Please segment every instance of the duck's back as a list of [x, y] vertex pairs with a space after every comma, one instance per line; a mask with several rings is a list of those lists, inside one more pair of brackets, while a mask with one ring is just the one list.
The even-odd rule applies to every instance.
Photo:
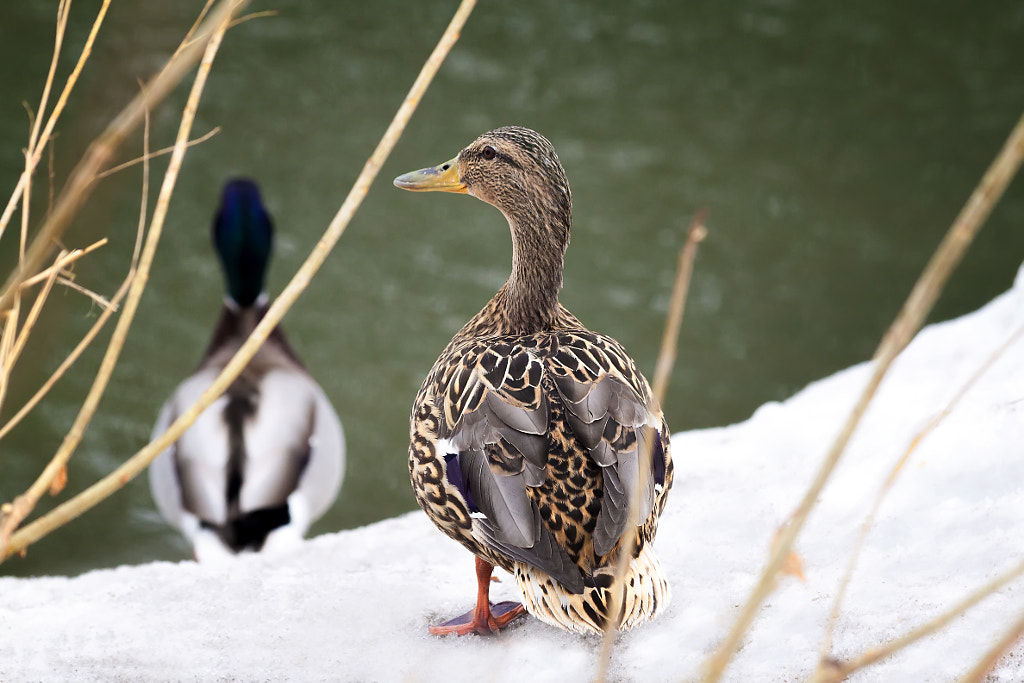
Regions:
[[[449, 344], [426, 379], [414, 405], [410, 456], [414, 485], [419, 502], [441, 529], [488, 561], [528, 578], [547, 575], [556, 581], [544, 589], [579, 597], [611, 570], [618, 542], [635, 543], [634, 556], [639, 556], [656, 532], [657, 519], [673, 480], [668, 433], [646, 381], [622, 346], [609, 337], [590, 332], [569, 315], [557, 329], [533, 334], [496, 334], [472, 320]], [[629, 534], [630, 491], [639, 489], [639, 529]]]
[[[289, 524], [301, 538], [312, 521], [324, 514], [337, 495], [344, 472], [344, 437], [340, 421], [323, 391], [301, 366], [280, 332], [276, 330], [237, 379], [150, 468], [150, 484], [161, 514], [194, 540], [201, 528], [214, 532], [230, 551], [261, 547], [269, 532]], [[153, 432], [156, 437], [196, 401], [220, 373], [240, 342], [241, 337], [214, 346], [198, 370], [179, 385], [162, 409]]]

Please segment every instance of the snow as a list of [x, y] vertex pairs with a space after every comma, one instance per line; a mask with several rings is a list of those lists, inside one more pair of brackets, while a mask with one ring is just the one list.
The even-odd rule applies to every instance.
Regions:
[[[564, 633], [530, 618], [494, 638], [433, 638], [426, 625], [469, 608], [475, 593], [471, 555], [439, 533], [419, 511], [372, 525], [312, 539], [287, 556], [246, 556], [226, 564], [160, 563], [95, 571], [73, 578], [0, 579], [0, 680], [153, 681], [327, 681], [585, 681], [593, 679], [599, 646], [597, 639]], [[692, 680], [731, 624], [767, 558], [772, 536], [796, 505], [868, 377], [870, 366], [864, 363], [817, 382], [785, 402], [765, 404], [744, 424], [674, 435], [677, 480], [655, 545], [673, 584], [673, 605], [658, 621], [621, 637], [612, 658], [612, 681]], [[865, 544], [835, 634], [834, 655], [850, 658], [925, 621], [1024, 558], [1024, 340], [1008, 349], [933, 433], [910, 455]], [[813, 671], [829, 609], [856, 535], [881, 483], [920, 429], [939, 413], [985, 360], [1024, 320], [1024, 268], [1014, 289], [969, 316], [925, 328], [893, 367], [797, 544], [807, 580], [785, 577], [762, 608], [725, 678], [732, 681], [798, 681]], [[950, 681], [965, 673], [1024, 609], [1020, 580], [958, 617], [949, 628], [854, 676], [853, 681]], [[1024, 681], [1024, 651], [1017, 645], [990, 676], [993, 681]], [[515, 585], [506, 577], [492, 589], [493, 600], [515, 599]]]

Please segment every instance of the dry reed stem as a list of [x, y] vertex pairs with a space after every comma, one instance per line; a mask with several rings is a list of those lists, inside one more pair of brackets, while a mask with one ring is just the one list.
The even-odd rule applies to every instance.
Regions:
[[[6, 383], [12, 370], [27, 342], [28, 337], [36, 322], [43, 306], [48, 297], [54, 283], [58, 278], [60, 271], [50, 268], [50, 273], [36, 297], [32, 307], [24, 322], [11, 351], [4, 359], [3, 376], [0, 380]], [[58, 257], [58, 261], [68, 253], [63, 250]], [[0, 397], [0, 406], [4, 402]]]
[[[89, 57], [96, 37], [106, 15], [111, 0], [104, 0], [91, 29], [76, 65], [69, 76], [55, 106], [39, 139], [49, 140], [83, 68]], [[33, 172], [38, 163], [42, 147], [36, 145], [25, 172], [20, 176], [19, 181], [0, 219], [0, 238], [3, 233], [19, 200], [23, 194]], [[66, 25], [66, 15], [62, 25], [59, 11], [58, 16], [58, 39], [54, 52], [53, 65], [57, 62], [64, 32], [62, 26]], [[5, 296], [0, 302], [0, 311], [5, 310], [10, 301]], [[37, 121], [41, 120], [43, 113], [42, 107], [37, 114]], [[4, 289], [5, 295], [12, 284], [9, 280]], [[54, 72], [52, 68], [47, 83], [51, 83]], [[49, 90], [49, 84], [43, 88]], [[40, 263], [43, 257], [39, 257]]]
[[131, 281], [130, 277], [124, 281], [119, 289], [111, 299], [112, 306], [104, 310], [87, 333], [50, 377], [19, 411], [8, 420], [0, 430], [0, 439], [4, 438], [42, 399], [56, 383], [77, 360], [98, 334], [112, 314], [116, 311], [116, 307], [127, 293]]
[[933, 255], [894, 322], [886, 332], [874, 357], [874, 370], [866, 386], [802, 500], [782, 530], [778, 546], [724, 641], [706, 664], [703, 682], [714, 683], [719, 680], [766, 597], [774, 590], [777, 574], [792, 551], [793, 544], [839, 460], [888, 369], [896, 357], [920, 328], [948, 279], [1024, 159], [1024, 116], [1022, 116]]
[[26, 320], [23, 322], [15, 340], [11, 341], [7, 334], [13, 335], [17, 328], [18, 312], [20, 308], [20, 297], [15, 299], [16, 306], [13, 315], [8, 316], [9, 323], [5, 330], [4, 340], [0, 345], [0, 407], [4, 403], [11, 373], [26, 344], [54, 282], [59, 282], [83, 292], [105, 306], [109, 306], [110, 302], [98, 295], [60, 276], [65, 268], [82, 256], [107, 242], [105, 238], [84, 250], [60, 251], [53, 265], [22, 284], [22, 290], [41, 281], [46, 282], [42, 291], [38, 294]]
[[199, 29], [210, 10], [216, 0], [206, 0], [203, 7], [200, 11], [193, 23], [174, 52], [172, 58], [179, 56], [182, 51], [188, 46], [192, 44], [192, 38]]
[[77, 283], [73, 280], [65, 276], [61, 276], [56, 280], [59, 284], [79, 292], [92, 300], [104, 309], [112, 305], [110, 301], [101, 295]]
[[[125, 162], [109, 168], [97, 174], [96, 179], [102, 179], [140, 163], [162, 156], [171, 152], [176, 148], [173, 146], [169, 146]], [[207, 133], [186, 143], [186, 147], [191, 147], [202, 143], [208, 140], [221, 131], [221, 127], [217, 126]]]
[[[707, 232], [704, 222], [708, 211], [702, 208], [695, 213], [688, 230], [686, 242], [680, 250], [674, 283], [655, 372], [654, 382], [652, 390], [656, 406], [663, 406], [677, 351], [679, 330], [681, 325], [696, 253], [699, 243], [705, 239]], [[624, 603], [626, 585], [624, 579], [635, 550], [635, 533], [630, 535], [625, 547], [620, 547], [616, 559], [613, 578], [609, 591], [608, 615], [618, 614]], [[605, 625], [594, 679], [595, 683], [605, 683], [611, 662], [611, 655], [617, 632], [613, 621], [609, 620]], [[644, 483], [641, 476], [630, 496], [629, 513], [626, 530], [635, 530], [639, 523], [638, 517], [640, 488]], [[649, 472], [655, 435], [653, 428], [647, 428], [646, 447], [642, 456]]]
[[[24, 189], [22, 194], [23, 206], [19, 247], [19, 264], [23, 261], [25, 254], [25, 246], [27, 241], [29, 210], [29, 198], [31, 194], [31, 181], [38, 158], [36, 154], [40, 125], [47, 105], [65, 35], [70, 8], [70, 0], [61, 0], [58, 6], [55, 41], [50, 67], [44, 84], [37, 115], [29, 111], [30, 123], [29, 141], [25, 151]], [[0, 224], [0, 238], [2, 235], [6, 222]]]
[[938, 631], [989, 596], [1000, 590], [1013, 581], [1024, 575], [1024, 561], [1012, 569], [997, 577], [970, 594], [965, 599], [934, 619], [879, 647], [870, 649], [858, 657], [846, 662], [831, 660], [826, 671], [818, 670], [810, 680], [811, 683], [838, 683], [856, 671], [885, 658], [906, 647]]
[[669, 307], [665, 329], [654, 375], [653, 391], [659, 406], [663, 404], [674, 365], [678, 346], [678, 335], [685, 309], [685, 304], [697, 249], [700, 243], [706, 238], [707, 232], [705, 225], [708, 210], [701, 208], [695, 213], [688, 231], [687, 240], [679, 255], [676, 275]]
[[832, 658], [828, 655], [831, 650], [833, 633], [836, 626], [843, 601], [866, 538], [873, 525], [881, 506], [910, 456], [916, 449], [918, 445], [950, 415], [963, 397], [1005, 352], [1014, 343], [1024, 334], [1024, 326], [1020, 326], [1012, 333], [993, 351], [960, 388], [939, 414], [935, 415], [925, 426], [915, 434], [902, 456], [897, 460], [879, 491], [868, 514], [863, 523], [835, 597], [825, 630], [818, 669], [832, 667]]
[[[26, 255], [25, 261], [8, 279], [0, 296], [0, 313], [9, 309], [21, 283], [35, 273], [94, 188], [97, 173], [110, 159], [116, 150], [142, 119], [146, 111], [151, 109], [169, 93], [192, 67], [201, 54], [214, 28], [220, 26], [224, 17], [233, 16], [237, 3], [232, 0], [222, 0], [197, 32], [199, 36], [187, 46], [179, 49], [166, 65], [108, 126], [106, 130], [89, 146], [82, 159], [73, 170], [52, 212], [40, 229]], [[16, 194], [25, 186], [22, 179]]]
[[960, 679], [959, 683], [983, 683], [987, 675], [995, 665], [1006, 653], [1013, 644], [1019, 641], [1024, 634], [1024, 614], [1007, 631], [983, 656], [971, 670]]
[[68, 252], [61, 252], [63, 256], [58, 256], [53, 265], [21, 283], [22, 290], [48, 279], [53, 274], [63, 271], [75, 261], [108, 243], [108, 238], [102, 238], [93, 244], [81, 249], [75, 249]]
[[230, 23], [229, 29], [237, 26], [254, 19], [271, 17], [275, 17], [279, 15], [278, 10], [262, 10], [264, 11], [253, 12], [237, 18]]
[[210, 18], [220, 20], [210, 36], [182, 117], [175, 150], [172, 154], [137, 270], [133, 269], [131, 283], [122, 313], [115, 328], [97, 374], [75, 420], [53, 458], [28, 491], [17, 497], [0, 525], [0, 563], [10, 554], [7, 548], [12, 533], [31, 511], [52, 482], [64, 469], [69, 458], [81, 440], [85, 429], [97, 409], [119, 356], [148, 278], [148, 274], [159, 240], [170, 199], [183, 158], [200, 97], [215, 56], [230, 20], [245, 2], [234, 0], [221, 5], [228, 12], [213, 12]]
[[55, 173], [55, 137], [49, 137], [47, 146], [48, 152], [48, 197], [47, 210], [45, 216], [48, 219], [52, 212], [54, 200], [56, 174]]
[[0, 406], [2, 406], [5, 398], [8, 385], [11, 364], [9, 360], [16, 341], [18, 325], [20, 318], [20, 298], [14, 300], [13, 308], [7, 313], [3, 332], [0, 338]]
[[456, 41], [465, 22], [475, 5], [475, 0], [462, 0], [452, 20], [424, 66], [381, 140], [366, 163], [341, 207], [308, 257], [279, 296], [275, 299], [262, 320], [221, 373], [190, 409], [178, 417], [165, 432], [141, 449], [114, 471], [79, 494], [16, 532], [6, 545], [0, 543], [0, 560], [22, 551], [28, 546], [92, 507], [126, 484], [148, 466], [155, 457], [175, 441], [191, 424], [235, 379], [298, 297], [306, 288], [347, 227], [384, 162], [394, 147], [437, 70]]

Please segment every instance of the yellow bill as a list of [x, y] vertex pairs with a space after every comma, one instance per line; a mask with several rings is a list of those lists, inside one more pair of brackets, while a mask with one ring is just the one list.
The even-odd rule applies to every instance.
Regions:
[[467, 189], [460, 177], [456, 157], [438, 166], [426, 168], [401, 175], [394, 180], [394, 185], [399, 188], [411, 191], [441, 191], [459, 193], [466, 193]]

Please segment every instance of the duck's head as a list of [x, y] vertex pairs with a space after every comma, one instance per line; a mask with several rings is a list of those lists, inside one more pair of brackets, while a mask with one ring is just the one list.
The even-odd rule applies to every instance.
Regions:
[[273, 238], [273, 227], [271, 219], [264, 205], [257, 185], [249, 179], [232, 179], [226, 183], [222, 192], [221, 203], [216, 215], [212, 231], [213, 241], [224, 271], [228, 296], [241, 308], [253, 306], [264, 292], [265, 276], [272, 248]]
[[514, 235], [540, 241], [541, 247], [553, 247], [560, 259], [568, 243], [571, 221], [571, 194], [564, 170], [551, 143], [539, 133], [523, 127], [510, 126], [496, 129], [483, 134], [466, 147], [454, 158], [440, 165], [404, 174], [395, 179], [394, 184], [399, 188], [414, 191], [443, 191], [469, 194], [498, 208], [508, 219]]

